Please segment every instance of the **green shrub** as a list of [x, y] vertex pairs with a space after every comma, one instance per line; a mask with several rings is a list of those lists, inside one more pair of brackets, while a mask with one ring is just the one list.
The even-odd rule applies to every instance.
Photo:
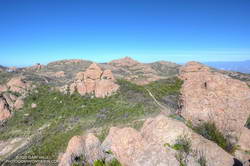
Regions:
[[122, 166], [117, 159], [115, 159], [107, 163], [104, 162], [106, 161], [100, 160], [96, 160], [93, 165], [94, 166]]
[[178, 137], [178, 139], [177, 139], [175, 144], [172, 146], [171, 147], [176, 150], [179, 151], [183, 152], [187, 154], [189, 154], [191, 151], [191, 140], [185, 135], [183, 136]]
[[181, 87], [183, 83], [183, 81], [176, 77], [172, 77], [174, 78], [160, 80], [156, 81], [153, 82], [147, 85], [145, 85], [145, 89], [146, 87], [156, 98], [158, 100], [162, 99], [164, 96], [171, 95], [179, 95]]
[[196, 127], [193, 127], [194, 130], [201, 135], [207, 139], [212, 141], [216, 143], [219, 146], [225, 150], [230, 153], [234, 153], [235, 149], [236, 151], [236, 146], [231, 143], [216, 127], [214, 123], [206, 122]]

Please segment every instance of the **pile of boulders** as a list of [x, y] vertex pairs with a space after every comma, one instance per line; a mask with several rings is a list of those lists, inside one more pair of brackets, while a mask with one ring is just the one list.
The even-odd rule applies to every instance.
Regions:
[[[226, 152], [214, 143], [195, 133], [182, 122], [160, 115], [155, 118], [149, 118], [144, 124], [140, 132], [132, 128], [122, 128], [112, 127], [110, 130], [108, 135], [102, 144], [100, 142], [93, 134], [88, 134], [85, 136], [75, 136], [70, 140], [66, 151], [59, 159], [60, 166], [70, 166], [73, 162], [75, 157], [82, 156], [88, 164], [93, 164], [94, 161], [98, 160], [102, 160], [107, 162], [116, 159], [124, 166], [150, 166], [159, 165], [165, 166], [169, 165], [174, 166], [179, 166], [180, 162], [184, 162], [187, 166], [200, 166], [201, 159], [205, 160], [207, 166], [223, 165], [226, 166], [233, 166], [234, 162], [234, 157]], [[190, 150], [183, 156], [183, 160], [177, 157], [180, 152], [178, 149], [173, 148], [178, 138], [183, 136], [190, 141]]]
[[[89, 66], [85, 72], [81, 72], [77, 73], [74, 82], [69, 86], [69, 90], [71, 94], [77, 91], [80, 95], [84, 95], [88, 94], [96, 96], [94, 97], [102, 98], [108, 96], [109, 96], [115, 92], [119, 89], [119, 85], [115, 84], [115, 79], [111, 71], [112, 70], [104, 70], [104, 71], [95, 63], [94, 63]], [[64, 86], [64, 90], [66, 89]]]

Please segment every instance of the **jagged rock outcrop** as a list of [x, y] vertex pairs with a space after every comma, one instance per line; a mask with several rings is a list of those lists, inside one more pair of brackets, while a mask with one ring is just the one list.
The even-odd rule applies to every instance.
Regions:
[[26, 90], [30, 88], [30, 83], [25, 82], [23, 77], [14, 77], [12, 78], [8, 81], [6, 85], [7, 85], [8, 89], [9, 90], [13, 92], [16, 92], [21, 94], [25, 92]]
[[182, 136], [190, 140], [191, 149], [189, 153], [185, 157], [185, 164], [188, 166], [192, 166], [199, 165], [198, 161], [201, 157], [205, 157], [206, 162], [207, 166], [222, 165], [232, 166], [234, 162], [233, 157], [222, 149], [219, 146], [212, 142], [195, 133], [190, 129], [183, 123], [166, 117], [162, 115], [160, 115], [155, 118], [149, 118], [144, 124], [140, 132], [136, 131], [135, 129], [129, 128], [111, 128], [109, 134], [102, 144], [104, 150], [106, 151], [111, 150], [116, 158], [120, 161], [122, 165], [127, 166], [141, 166], [164, 165], [169, 165], [176, 166], [180, 165], [180, 160], [176, 157], [179, 152], [171, 148], [176, 142], [178, 138]]
[[22, 108], [24, 104], [23, 98], [21, 97], [16, 97], [16, 96], [9, 93], [4, 93], [0, 95], [0, 121], [2, 121], [8, 119], [10, 117], [13, 110], [18, 110]]
[[0, 121], [2, 121], [10, 117], [11, 116], [11, 112], [8, 104], [6, 100], [3, 96], [0, 96]]
[[238, 137], [245, 124], [250, 113], [250, 90], [246, 83], [238, 80], [233, 79], [225, 75], [213, 71], [208, 67], [197, 62], [190, 62], [181, 68], [180, 78], [184, 80], [184, 83], [181, 90], [183, 106], [181, 114], [186, 120], [190, 120], [195, 126], [201, 123], [206, 121], [210, 121], [214, 122], [219, 129], [221, 131], [226, 135], [230, 135], [236, 137]]
[[102, 70], [96, 63], [92, 63], [89, 67], [85, 72], [80, 72], [76, 74], [76, 80], [69, 86], [70, 92], [71, 93], [75, 92], [76, 90], [79, 94], [83, 95], [88, 94], [94, 94], [96, 98], [97, 97], [101, 97], [102, 98], [106, 96], [110, 96], [110, 95], [115, 92], [119, 89], [119, 85], [115, 84], [115, 79], [111, 71], [110, 70], [106, 70], [102, 71]]
[[75, 157], [83, 156], [85, 161], [89, 164], [93, 164], [95, 160], [101, 160], [104, 158], [104, 154], [101, 149], [100, 147], [101, 145], [100, 141], [91, 133], [88, 134], [84, 136], [76, 136], [72, 137], [68, 144], [66, 151], [62, 156], [59, 162], [59, 166], [71, 166], [73, 162]]

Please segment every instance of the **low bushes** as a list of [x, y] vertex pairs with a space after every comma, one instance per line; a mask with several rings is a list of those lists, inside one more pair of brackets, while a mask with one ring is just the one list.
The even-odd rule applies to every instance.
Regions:
[[194, 131], [195, 131], [207, 139], [212, 141], [215, 142], [215, 143], [226, 151], [232, 154], [236, 150], [236, 146], [229, 141], [216, 127], [214, 123], [208, 122], [206, 122], [198, 126], [194, 127], [193, 126]]

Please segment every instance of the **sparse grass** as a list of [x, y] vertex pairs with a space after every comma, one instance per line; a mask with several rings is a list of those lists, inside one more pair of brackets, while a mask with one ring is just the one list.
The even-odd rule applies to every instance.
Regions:
[[177, 78], [178, 77], [174, 77], [170, 79], [166, 79], [153, 82], [145, 86], [146, 88], [150, 90], [152, 94], [157, 98], [155, 99], [161, 100], [164, 96], [171, 95], [179, 95], [180, 91], [183, 81]]
[[199, 165], [202, 166], [206, 166], [207, 164], [207, 162], [205, 156], [200, 156], [198, 160]]
[[[155, 105], [153, 100], [148, 94], [143, 86], [137, 85], [124, 80], [118, 80], [120, 87], [119, 92], [113, 96], [102, 99], [103, 98], [97, 98], [83, 97], [78, 94], [66, 95], [54, 90], [50, 86], [38, 85], [37, 88], [32, 91], [25, 100], [25, 105], [21, 111], [14, 112], [14, 115], [9, 119], [4, 127], [0, 128], [0, 140], [5, 140], [10, 138], [35, 136], [38, 138], [34, 144], [25, 152], [26, 155], [47, 156], [52, 156], [53, 159], [57, 158], [59, 152], [65, 151], [69, 139], [75, 135], [81, 135], [88, 130], [92, 128], [104, 128], [103, 132], [99, 135], [100, 141], [104, 140], [108, 133], [109, 126], [129, 126], [140, 129], [144, 121], [138, 121], [138, 119], [144, 119], [147, 117], [156, 115], [160, 112], [159, 108]], [[173, 92], [178, 92], [174, 85], [176, 82], [175, 80], [172, 85], [166, 85], [173, 88], [163, 90], [164, 94], [170, 94]], [[31, 108], [32, 103], [38, 104], [36, 108]], [[162, 84], [167, 83], [163, 81]], [[157, 85], [161, 85], [158, 82]]]
[[105, 161], [98, 160], [94, 162], [93, 166], [122, 166], [119, 162], [119, 161], [115, 159], [107, 163], [105, 163]]
[[[29, 155], [44, 156], [52, 156], [56, 158], [59, 152], [63, 152], [65, 149], [69, 140], [72, 136], [84, 134], [85, 131], [92, 128], [106, 128], [111, 126], [133, 124], [134, 121], [159, 113], [159, 111], [148, 96], [143, 92], [143, 88], [125, 81], [122, 84], [121, 88], [124, 92], [119, 92], [115, 95], [103, 99], [97, 98], [82, 97], [78, 94], [69, 95], [65, 95], [52, 89], [48, 86], [40, 86], [36, 89], [26, 98], [24, 107], [21, 111], [15, 112], [13, 117], [8, 120], [5, 126], [0, 129], [1, 134], [0, 136], [0, 140], [4, 140], [16, 137], [27, 137], [36, 135], [40, 135], [39, 141], [25, 152]], [[129, 100], [133, 98], [133, 94], [137, 95], [139, 100], [132, 102]], [[106, 136], [108, 131], [100, 136], [102, 141]], [[31, 108], [32, 103], [38, 104], [36, 108]]]
[[245, 126], [249, 129], [250, 129], [250, 115], [248, 118]]
[[175, 144], [172, 146], [171, 147], [176, 150], [179, 151], [183, 152], [188, 155], [192, 150], [191, 149], [191, 142], [190, 138], [189, 138], [185, 135], [183, 136], [178, 137], [178, 139], [177, 139]]
[[200, 125], [201, 126], [193, 127], [193, 128], [195, 131], [207, 139], [212, 141], [214, 142], [223, 149], [228, 152], [232, 154], [233, 154], [236, 149], [236, 145], [232, 144], [216, 127], [214, 123], [206, 122]]
[[167, 143], [163, 145], [171, 148], [177, 151], [176, 155], [175, 156], [178, 161], [180, 166], [187, 166], [187, 159], [188, 155], [192, 152], [191, 145], [191, 139], [187, 137], [189, 136], [183, 135], [184, 136], [179, 136], [176, 141], [174, 145], [170, 145], [169, 143]]
[[195, 154], [197, 161], [200, 166], [207, 166], [207, 160], [205, 155], [203, 151], [195, 151]]

